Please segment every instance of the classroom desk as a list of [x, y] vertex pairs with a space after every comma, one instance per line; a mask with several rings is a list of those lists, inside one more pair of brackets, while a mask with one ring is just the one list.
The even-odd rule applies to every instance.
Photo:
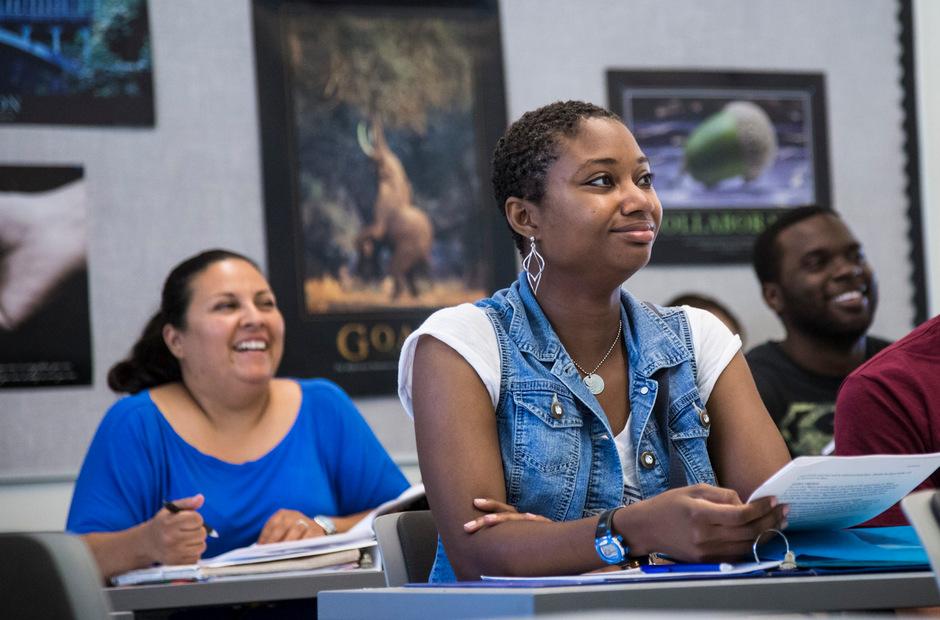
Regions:
[[159, 584], [105, 588], [105, 592], [115, 612], [127, 611], [138, 612], [161, 609], [179, 609], [206, 606], [235, 605], [244, 603], [284, 601], [298, 599], [314, 599], [321, 591], [339, 589], [381, 587], [385, 584], [384, 573], [377, 568], [329, 573], [310, 573], [301, 571], [269, 575], [252, 575], [217, 578], [204, 582]]
[[538, 588], [392, 588], [325, 592], [318, 598], [318, 617], [322, 620], [365, 618], [372, 620], [391, 618], [426, 620], [430, 618], [489, 618], [499, 616], [535, 617], [546, 614], [584, 612], [616, 609], [757, 610], [792, 612], [889, 609], [940, 605], [940, 596], [932, 572], [923, 571], [898, 573], [680, 581]]

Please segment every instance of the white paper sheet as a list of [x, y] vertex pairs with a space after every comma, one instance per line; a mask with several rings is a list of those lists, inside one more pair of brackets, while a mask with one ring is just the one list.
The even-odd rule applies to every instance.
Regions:
[[920, 455], [886, 455], [798, 457], [776, 473], [751, 494], [748, 502], [767, 496], [776, 496], [780, 503], [789, 503], [788, 530], [816, 529], [840, 529], [854, 526], [873, 518], [899, 501], [940, 467], [940, 452]]
[[376, 546], [376, 542], [373, 537], [352, 536], [348, 532], [327, 537], [323, 536], [314, 538], [260, 545], [256, 544], [236, 549], [220, 555], [200, 561], [202, 566], [218, 567], [271, 561], [318, 555], [351, 549], [364, 549]]
[[616, 571], [560, 576], [522, 577], [482, 576], [481, 580], [487, 581], [528, 582], [558, 582], [562, 584], [566, 582], [577, 581], [583, 583], [604, 583], [628, 580], [653, 580], [682, 578], [689, 579], [740, 575], [762, 570], [768, 570], [780, 566], [780, 561], [767, 561], [763, 562], [746, 562], [727, 565], [723, 570], [707, 571], [698, 570], [691, 572], [684, 572], [678, 569], [682, 565], [677, 565], [677, 570], [670, 572], [648, 573], [639, 568], [633, 568]]
[[410, 504], [417, 499], [425, 496], [425, 488], [423, 483], [417, 483], [404, 491], [397, 497], [382, 504], [373, 510], [347, 532], [354, 535], [359, 534], [373, 536], [373, 522], [377, 516], [391, 513]]

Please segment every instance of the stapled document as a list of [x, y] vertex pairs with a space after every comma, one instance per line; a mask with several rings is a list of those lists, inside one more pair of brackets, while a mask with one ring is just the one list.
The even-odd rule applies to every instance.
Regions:
[[860, 524], [880, 514], [899, 501], [940, 467], [940, 453], [916, 455], [820, 456], [796, 458], [772, 476], [750, 495], [748, 502], [768, 496], [775, 496], [790, 507], [787, 530], [842, 529]]

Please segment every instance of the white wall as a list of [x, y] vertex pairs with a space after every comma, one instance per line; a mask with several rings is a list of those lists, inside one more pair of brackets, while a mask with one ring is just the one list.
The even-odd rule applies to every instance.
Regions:
[[940, 39], [936, 35], [940, 26], [940, 3], [933, 0], [914, 0], [914, 18], [915, 54], [917, 66], [918, 112], [919, 117], [921, 168], [924, 215], [923, 223], [925, 250], [927, 258], [928, 302], [928, 318], [940, 314], [940, 69]]
[[[182, 256], [210, 245], [225, 245], [264, 260], [264, 240], [249, 0], [150, 0], [158, 126], [152, 129], [0, 127], [0, 163], [80, 163], [85, 165], [92, 213], [90, 263], [96, 386], [55, 390], [17, 390], [0, 393], [0, 479], [0, 530], [62, 528], [72, 488], [70, 482], [99, 418], [114, 397], [103, 385], [107, 366], [124, 354], [157, 302], [156, 293], [168, 267]], [[900, 148], [900, 119], [895, 100], [867, 96], [875, 77], [896, 88], [893, 9], [887, 0], [792, 0], [783, 4], [772, 0], [632, 0], [628, 3], [600, 0], [504, 0], [501, 9], [509, 118], [556, 98], [582, 98], [606, 105], [606, 68], [683, 67], [758, 69], [769, 67], [828, 72], [833, 197], [866, 245], [880, 275], [883, 299], [876, 325], [877, 332], [895, 338], [911, 327], [904, 230], [902, 162], [883, 159]], [[915, 0], [926, 227], [931, 255], [931, 315], [940, 312], [940, 187], [929, 178], [940, 179], [940, 44], [932, 34], [940, 30], [940, 2]], [[630, 289], [658, 302], [694, 282], [722, 286], [722, 295], [744, 319], [753, 343], [779, 334], [775, 319], [762, 308], [749, 267], [648, 269], [629, 282]], [[367, 420], [412, 480], [417, 479], [411, 426], [394, 398], [357, 399]], [[881, 120], [874, 131], [837, 112], [848, 109]], [[49, 471], [36, 470], [36, 453], [55, 447]], [[872, 212], [891, 214], [892, 221], [869, 223]], [[29, 436], [15, 430], [27, 421], [34, 429]], [[51, 437], [71, 437], [59, 448]], [[746, 34], [729, 38], [722, 28]]]
[[[913, 324], [912, 292], [906, 255], [908, 244], [903, 162], [898, 156], [903, 141], [898, 59], [900, 52], [894, 2], [883, 0], [708, 0], [651, 0], [572, 2], [565, 0], [509, 0], [501, 5], [509, 116], [513, 120], [525, 111], [557, 99], [581, 98], [601, 105], [607, 105], [606, 69], [672, 69], [809, 71], [826, 73], [831, 177], [834, 204], [863, 243], [880, 279], [881, 299], [872, 332], [892, 339], [907, 333]], [[706, 292], [726, 302], [743, 323], [751, 345], [783, 335], [778, 320], [762, 302], [754, 273], [748, 264], [722, 267], [647, 267], [625, 284], [638, 297], [660, 302], [686, 291]]]
[[54, 480], [0, 484], [0, 531], [41, 531], [62, 530], [65, 524], [73, 489], [73, 482], [68, 480]]

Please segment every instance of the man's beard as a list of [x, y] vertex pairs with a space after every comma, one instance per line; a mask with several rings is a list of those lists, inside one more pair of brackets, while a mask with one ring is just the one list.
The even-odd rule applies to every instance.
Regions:
[[859, 317], [855, 320], [849, 322], [840, 320], [832, 315], [826, 308], [808, 308], [806, 304], [790, 297], [784, 292], [784, 298], [789, 309], [787, 316], [792, 327], [817, 340], [829, 343], [840, 348], [848, 348], [854, 345], [867, 333], [873, 320], [876, 303], [876, 297], [873, 293], [868, 300], [868, 311], [865, 317]]

